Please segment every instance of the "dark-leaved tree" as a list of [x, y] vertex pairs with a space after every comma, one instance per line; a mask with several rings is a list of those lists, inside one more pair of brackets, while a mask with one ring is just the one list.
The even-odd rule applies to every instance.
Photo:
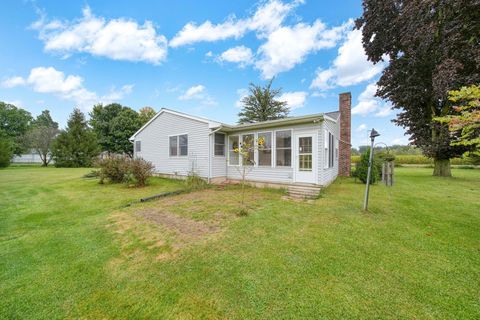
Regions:
[[95, 158], [100, 152], [99, 145], [95, 134], [91, 128], [88, 125], [84, 115], [79, 109], [75, 108], [67, 123], [67, 128], [57, 136], [53, 144], [52, 149], [53, 160], [55, 161], [55, 166], [60, 167], [90, 167], [92, 164]]
[[411, 135], [411, 143], [421, 148], [426, 156], [433, 158], [435, 163], [434, 176], [450, 176], [450, 158], [459, 156], [466, 151], [464, 146], [452, 146], [450, 134], [446, 125], [432, 120], [436, 117], [448, 115], [451, 110], [447, 97], [450, 90], [480, 82], [480, 0], [414, 0], [410, 1], [400, 0], [363, 0], [363, 14], [356, 22], [356, 27], [362, 30], [364, 47], [369, 60], [377, 63], [386, 58], [390, 61], [378, 82], [378, 96], [391, 101], [394, 108], [401, 110], [394, 122], [407, 129], [406, 133]]
[[140, 128], [142, 124], [138, 113], [130, 108], [116, 103], [112, 103], [105, 106], [101, 104], [95, 105], [90, 115], [90, 124], [97, 136], [102, 150], [108, 152], [108, 153], [133, 155], [133, 145], [128, 139]]
[[275, 99], [281, 94], [281, 88], [277, 89], [271, 89], [273, 79], [264, 87], [251, 83], [249, 87], [249, 95], [244, 97], [241, 101], [243, 106], [241, 111], [238, 115], [240, 124], [258, 122], [284, 118], [288, 115], [289, 111], [286, 101], [280, 101]]

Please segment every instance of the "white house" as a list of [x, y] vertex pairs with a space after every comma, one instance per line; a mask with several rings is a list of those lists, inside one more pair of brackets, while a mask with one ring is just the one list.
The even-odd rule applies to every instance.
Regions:
[[249, 168], [248, 181], [260, 184], [287, 186], [297, 185], [322, 187], [329, 184], [339, 175], [350, 175], [350, 135], [351, 93], [341, 93], [339, 99], [339, 111], [329, 112], [262, 122], [237, 125], [230, 125], [164, 108], [130, 138], [134, 145], [134, 154], [154, 164], [157, 174], [169, 176], [186, 176], [192, 171], [213, 183], [241, 179], [239, 167], [242, 163], [234, 149], [245, 139], [252, 139], [264, 138], [265, 143], [264, 147], [251, 153], [250, 157], [254, 165]]

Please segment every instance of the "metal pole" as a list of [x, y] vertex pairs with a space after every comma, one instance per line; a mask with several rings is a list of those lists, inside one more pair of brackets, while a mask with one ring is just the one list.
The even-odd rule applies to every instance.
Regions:
[[370, 180], [371, 176], [371, 170], [373, 162], [374, 144], [374, 137], [372, 137], [371, 140], [371, 146], [369, 158], [369, 163], [367, 175], [366, 190], [365, 192], [364, 205], [363, 209], [366, 211], [368, 207], [369, 189]]

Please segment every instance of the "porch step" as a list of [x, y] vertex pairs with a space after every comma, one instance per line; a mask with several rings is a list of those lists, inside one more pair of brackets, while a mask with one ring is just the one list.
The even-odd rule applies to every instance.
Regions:
[[317, 197], [319, 195], [321, 188], [320, 186], [312, 185], [291, 185], [289, 186], [288, 187], [288, 195], [293, 198], [300, 199], [313, 199]]

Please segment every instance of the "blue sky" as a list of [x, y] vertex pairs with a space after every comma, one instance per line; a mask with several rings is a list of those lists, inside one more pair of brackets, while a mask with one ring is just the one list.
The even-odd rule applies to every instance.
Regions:
[[274, 87], [283, 87], [283, 99], [289, 102], [292, 116], [337, 110], [339, 92], [351, 91], [353, 99], [352, 142], [355, 146], [368, 143], [368, 128], [375, 127], [382, 135], [379, 140], [388, 144], [407, 144], [403, 129], [395, 126], [390, 121], [395, 115], [388, 103], [374, 97], [375, 84], [385, 64], [373, 65], [367, 61], [362, 48], [360, 31], [352, 29], [353, 20], [361, 14], [361, 0], [332, 1], [292, 0], [248, 1], [102, 1], [23, 1], [5, 0], [0, 5], [0, 36], [4, 45], [0, 51], [0, 99], [24, 108], [36, 115], [47, 108], [63, 127], [74, 106], [88, 112], [95, 103], [118, 102], [137, 110], [144, 106], [150, 106], [157, 110], [166, 107], [228, 123], [236, 123], [239, 110], [238, 102], [251, 82], [263, 84], [275, 75]]

